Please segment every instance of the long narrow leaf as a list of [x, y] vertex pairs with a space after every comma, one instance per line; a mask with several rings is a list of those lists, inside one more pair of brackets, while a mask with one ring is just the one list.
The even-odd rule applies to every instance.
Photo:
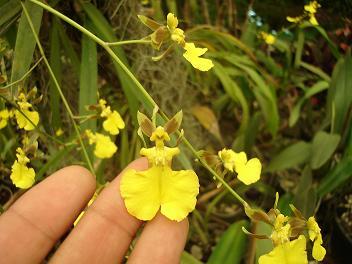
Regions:
[[[58, 20], [53, 16], [52, 25], [52, 29], [50, 33], [50, 64], [58, 82], [61, 86], [62, 73], [61, 72], [62, 68], [61, 61], [60, 46], [58, 26]], [[49, 86], [50, 106], [52, 116], [51, 127], [55, 130], [61, 127], [60, 104], [60, 97], [56, 87], [51, 78]]]
[[[32, 61], [34, 50], [35, 50], [36, 42], [27, 19], [23, 11], [21, 17], [19, 24], [16, 41], [11, 76], [11, 83], [21, 78], [28, 70]], [[42, 8], [26, 0], [25, 2], [25, 6], [28, 11], [29, 15], [32, 17], [33, 25], [37, 33], [38, 33], [40, 29], [43, 10]], [[12, 87], [12, 94], [16, 93], [17, 89], [16, 87]]]

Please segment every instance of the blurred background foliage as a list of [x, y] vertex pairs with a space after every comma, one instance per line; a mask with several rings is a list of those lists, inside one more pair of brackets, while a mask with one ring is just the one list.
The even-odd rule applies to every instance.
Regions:
[[[319, 1], [322, 7], [317, 12], [318, 27], [306, 22], [296, 25], [288, 22], [285, 17], [302, 15], [305, 1], [254, 0], [250, 1], [238, 0], [171, 0], [69, 1], [51, 0], [47, 3], [109, 42], [141, 38], [151, 33], [138, 21], [137, 14], [143, 14], [163, 23], [168, 12], [177, 15], [188, 39], [209, 49], [208, 56], [216, 65], [208, 74], [196, 71], [182, 59], [180, 51], [173, 52], [159, 62], [153, 62], [154, 51], [148, 45], [134, 45], [114, 47], [114, 52], [131, 70], [162, 109], [170, 116], [182, 108], [184, 115], [183, 128], [187, 137], [196, 148], [216, 152], [226, 146], [260, 158], [264, 169], [261, 181], [249, 187], [244, 186], [234, 179], [226, 179], [235, 190], [256, 205], [266, 209], [272, 207], [276, 190], [281, 194], [280, 209], [288, 214], [288, 204], [292, 203], [307, 216], [316, 213], [324, 233], [328, 252], [327, 263], [340, 263], [332, 250], [337, 242], [334, 235], [341, 208], [348, 203], [343, 198], [351, 194], [352, 158], [352, 60], [351, 56], [352, 30], [352, 1]], [[119, 149], [113, 159], [93, 161], [98, 181], [102, 183], [111, 179], [138, 155], [141, 144], [137, 135], [136, 110], [147, 112], [151, 109], [139, 98], [133, 83], [96, 43], [59, 19], [26, 1], [32, 19], [52, 68], [75, 115], [87, 115], [86, 105], [97, 103], [98, 94], [122, 114], [127, 126], [116, 139]], [[27, 91], [36, 86], [43, 99], [35, 107], [41, 115], [38, 149], [31, 160], [38, 181], [63, 166], [70, 164], [85, 164], [77, 146], [66, 146], [52, 140], [46, 134], [56, 137], [64, 143], [75, 139], [71, 123], [44, 63], [35, 64], [41, 57], [18, 0], [0, 0], [0, 95], [5, 97], [5, 85], [20, 80], [17, 85]], [[253, 232], [264, 233], [269, 229], [265, 225], [248, 222], [240, 205], [222, 188], [216, 188], [216, 184], [204, 169], [193, 162], [193, 157], [186, 151], [187, 156], [182, 156], [174, 166], [195, 167], [200, 178], [201, 188], [196, 211], [190, 216], [190, 234], [183, 257], [182, 263], [253, 263], [260, 255], [269, 251], [272, 246], [269, 241], [256, 241], [243, 234], [240, 226], [245, 226]], [[6, 208], [19, 194], [9, 180], [10, 168], [15, 158], [15, 151], [21, 136], [14, 128], [8, 126], [0, 132], [1, 208]], [[260, 36], [260, 32], [272, 33], [277, 40], [269, 46]], [[81, 129], [101, 127], [100, 121], [93, 119], [81, 125]], [[337, 227], [343, 228], [351, 241], [351, 218]], [[57, 137], [55, 133], [61, 127], [65, 134]], [[5, 106], [5, 100], [0, 100], [0, 110]]]

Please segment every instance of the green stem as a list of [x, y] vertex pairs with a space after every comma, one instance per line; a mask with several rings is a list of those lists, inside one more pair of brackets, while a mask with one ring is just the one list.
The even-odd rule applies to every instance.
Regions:
[[19, 79], [11, 83], [10, 83], [3, 87], [0, 87], [1, 90], [3, 90], [11, 87], [16, 84], [21, 82], [36, 68], [43, 58], [40, 58], [24, 75]]
[[[120, 66], [124, 71], [131, 79], [135, 84], [138, 89], [147, 99], [150, 104], [155, 107], [157, 105], [153, 98], [149, 94], [142, 85], [128, 68], [119, 58], [109, 46], [107, 42], [104, 41], [71, 19], [59, 12], [53, 8], [37, 0], [28, 0], [33, 3], [38, 5], [65, 21], [69, 24], [85, 34], [104, 48], [108, 53]], [[204, 160], [200, 157], [198, 153], [187, 139], [184, 136], [183, 140], [186, 145], [191, 151], [193, 154], [208, 171], [229, 190], [230, 193], [244, 206], [248, 206], [247, 202], [224, 181]], [[166, 120], [170, 120], [169, 119], [166, 114], [162, 113], [162, 117]]]
[[66, 99], [51, 67], [45, 55], [44, 50], [41, 44], [37, 34], [34, 28], [32, 21], [24, 4], [21, 2], [22, 7], [34, 36], [40, 52], [47, 67], [50, 74], [63, 102], [66, 109], [71, 119], [74, 128], [78, 138], [84, 155], [88, 166], [92, 174], [95, 176], [95, 174], [94, 169], [82, 139], [77, 125], [74, 119], [74, 116], [70, 107]]
[[114, 42], [106, 42], [105, 44], [108, 46], [115, 46], [131, 44], [151, 44], [151, 40], [147, 40], [139, 39], [137, 40], [129, 40]]

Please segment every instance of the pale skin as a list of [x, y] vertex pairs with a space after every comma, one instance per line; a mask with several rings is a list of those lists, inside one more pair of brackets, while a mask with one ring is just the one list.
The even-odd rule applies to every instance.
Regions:
[[[95, 180], [89, 171], [79, 166], [69, 166], [56, 172], [28, 191], [5, 212], [0, 217], [0, 258], [2, 263], [41, 263], [58, 240], [65, 234], [92, 196], [95, 190]], [[101, 193], [96, 200], [89, 208], [78, 224], [69, 234], [54, 254], [48, 263], [120, 263], [124, 261], [125, 255], [137, 231], [143, 223], [127, 213], [119, 189], [122, 172]], [[181, 254], [184, 248], [188, 231], [188, 223], [187, 219], [180, 222], [171, 221], [159, 213], [154, 219], [146, 223], [128, 259], [128, 263], [179, 263]], [[146, 158], [141, 158], [131, 163], [128, 167], [137, 170], [144, 170], [148, 167]]]

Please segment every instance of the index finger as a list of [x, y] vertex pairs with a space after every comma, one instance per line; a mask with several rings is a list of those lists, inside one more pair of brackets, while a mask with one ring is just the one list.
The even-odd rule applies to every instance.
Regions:
[[79, 166], [70, 166], [58, 171], [28, 191], [0, 217], [0, 258], [3, 263], [40, 263], [45, 257], [57, 240], [65, 233], [86, 203], [94, 192], [95, 186], [95, 180], [88, 170]]
[[[51, 263], [112, 263], [121, 262], [137, 230], [142, 222], [135, 218], [128, 213], [125, 207], [124, 202], [120, 194], [120, 179], [123, 172], [118, 176], [100, 193], [95, 202], [89, 208], [80, 221], [63, 243], [51, 260]], [[131, 163], [126, 169], [131, 168], [138, 170], [144, 170], [148, 168], [147, 158], [140, 158]]]

